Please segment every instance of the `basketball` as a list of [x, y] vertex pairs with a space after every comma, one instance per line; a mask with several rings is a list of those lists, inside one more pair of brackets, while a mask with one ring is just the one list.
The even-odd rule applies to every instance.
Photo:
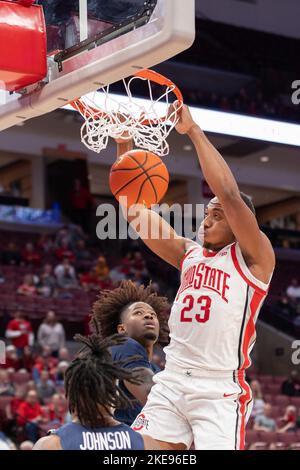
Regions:
[[122, 197], [127, 197], [127, 206], [140, 203], [148, 207], [159, 202], [163, 197], [168, 189], [169, 179], [169, 174], [165, 165], [159, 157], [153, 153], [141, 150], [133, 150], [119, 157], [111, 169], [110, 174], [110, 189], [118, 201]]

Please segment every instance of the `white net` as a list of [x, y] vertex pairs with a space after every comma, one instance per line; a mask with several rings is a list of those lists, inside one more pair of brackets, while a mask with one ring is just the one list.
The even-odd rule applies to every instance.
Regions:
[[[134, 76], [127, 81], [123, 80], [126, 95], [115, 95], [111, 93], [109, 85], [72, 103], [84, 118], [84, 123], [81, 128], [81, 140], [87, 148], [99, 154], [108, 145], [108, 138], [126, 140], [133, 139], [136, 147], [150, 151], [161, 157], [169, 154], [168, 136], [178, 122], [178, 112], [182, 107], [169, 107], [176, 97], [174, 93], [176, 86], [170, 82], [170, 86], [164, 86], [165, 90], [157, 99], [153, 98], [158, 86], [149, 79]], [[145, 99], [133, 97], [132, 86], [137, 79], [147, 83], [149, 98]]]

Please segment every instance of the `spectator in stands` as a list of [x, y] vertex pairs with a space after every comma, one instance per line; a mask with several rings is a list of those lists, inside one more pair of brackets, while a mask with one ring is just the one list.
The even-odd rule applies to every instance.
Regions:
[[7, 372], [5, 369], [0, 369], [0, 396], [14, 396], [14, 387], [12, 383], [10, 382], [8, 373]]
[[265, 404], [263, 414], [256, 416], [253, 430], [260, 431], [268, 432], [271, 431], [276, 431], [276, 424], [275, 419], [271, 418], [272, 412], [272, 406], [269, 404]]
[[70, 201], [72, 212], [72, 220], [77, 224], [81, 226], [86, 233], [88, 231], [89, 219], [89, 215], [90, 211], [94, 204], [94, 200], [88, 188], [83, 186], [82, 181], [78, 178], [74, 180], [74, 184], [72, 192], [70, 194]]
[[52, 396], [56, 391], [55, 386], [52, 380], [50, 380], [49, 373], [47, 370], [42, 370], [40, 376], [40, 381], [38, 385], [37, 386], [37, 390], [38, 396], [42, 403], [45, 403], [45, 399], [47, 402], [47, 399], [51, 398]]
[[28, 346], [32, 346], [34, 342], [34, 336], [32, 326], [30, 322], [26, 320], [22, 311], [21, 310], [17, 310], [14, 316], [14, 319], [10, 320], [7, 326], [6, 333], [5, 332], [6, 338], [10, 339], [13, 345], [15, 346], [18, 357], [20, 358], [23, 356], [24, 348]]
[[31, 350], [31, 347], [27, 346], [26, 346], [23, 351], [23, 356], [21, 361], [22, 365], [22, 368], [28, 371], [29, 372], [31, 372], [35, 362], [35, 359]]
[[24, 441], [20, 444], [19, 449], [19, 450], [24, 451], [31, 451], [33, 449], [34, 443], [31, 441], [28, 440]]
[[281, 424], [278, 429], [278, 432], [282, 433], [287, 432], [296, 432], [297, 430], [297, 410], [295, 406], [287, 406], [284, 416], [280, 418]]
[[147, 276], [148, 275], [148, 271], [146, 265], [146, 263], [140, 251], [135, 251], [134, 254], [130, 264], [131, 264], [131, 268], [132, 272], [138, 271], [139, 273], [140, 271], [143, 276]]
[[133, 275], [131, 277], [132, 282], [133, 282], [138, 286], [140, 286], [145, 283], [142, 273], [139, 271], [135, 271]]
[[38, 294], [38, 290], [34, 283], [34, 279], [32, 274], [26, 274], [24, 277], [23, 283], [19, 286], [17, 290], [17, 294], [24, 295], [29, 297], [31, 296], [35, 296]]
[[121, 382], [120, 387], [128, 398], [138, 400], [132, 409], [124, 409], [116, 410], [115, 417], [122, 422], [131, 425], [145, 403], [152, 386], [152, 376], [159, 370], [156, 365], [152, 363], [153, 349], [159, 335], [159, 321], [161, 314], [168, 306], [167, 299], [152, 293], [150, 287], [137, 286], [131, 281], [123, 281], [120, 286], [112, 291], [103, 291], [93, 307], [93, 317], [104, 339], [116, 333], [122, 334], [128, 338], [125, 343], [112, 349], [113, 361], [127, 361], [129, 356], [139, 355], [140, 359], [132, 360], [124, 367], [130, 369], [143, 368], [143, 384], [135, 386], [126, 382]]
[[55, 384], [58, 386], [63, 386], [64, 384], [64, 375], [69, 365], [69, 362], [67, 361], [62, 361], [58, 363], [57, 369], [55, 377]]
[[290, 374], [290, 378], [286, 380], [282, 383], [281, 389], [281, 393], [284, 395], [291, 396], [300, 396], [300, 382], [298, 378], [298, 373], [296, 370], [292, 370]]
[[70, 263], [69, 259], [65, 258], [61, 264], [57, 265], [54, 271], [57, 281], [57, 283], [60, 288], [67, 289], [74, 288], [78, 287], [75, 270], [73, 266]]
[[130, 252], [128, 252], [122, 260], [121, 263], [122, 269], [122, 271], [127, 277], [130, 273], [131, 269], [132, 257], [132, 253]]
[[26, 266], [36, 266], [40, 264], [41, 257], [40, 255], [35, 248], [33, 244], [33, 243], [28, 242], [27, 244], [26, 242], [25, 248], [22, 252], [22, 259]]
[[5, 277], [2, 271], [1, 270], [0, 268], [0, 284], [3, 284], [5, 281]]
[[37, 247], [44, 253], [50, 253], [53, 251], [54, 247], [54, 243], [50, 236], [46, 234], [42, 234], [39, 239], [37, 243]]
[[56, 367], [58, 363], [58, 359], [53, 357], [51, 354], [51, 350], [49, 346], [44, 346], [42, 349], [42, 353], [38, 356], [36, 358], [34, 365], [32, 369], [32, 376], [35, 382], [35, 383], [39, 383], [41, 371], [45, 369], [48, 370], [52, 375], [52, 379], [53, 377], [52, 370], [56, 371]]
[[61, 247], [62, 241], [63, 240], [67, 239], [69, 244], [71, 244], [71, 238], [72, 240], [71, 232], [68, 226], [63, 226], [56, 234], [55, 240], [54, 244], [56, 248], [57, 248]]
[[63, 347], [61, 348], [60, 348], [58, 357], [59, 361], [65, 361], [69, 362], [70, 360], [70, 353], [68, 349], [69, 348]]
[[110, 271], [110, 278], [115, 288], [116, 287], [120, 284], [120, 282], [127, 279], [127, 277], [125, 273], [124, 272], [124, 268], [120, 265], [116, 266]]
[[291, 283], [288, 287], [286, 291], [286, 293], [288, 297], [292, 303], [294, 305], [298, 304], [300, 300], [300, 286], [297, 278], [293, 278], [291, 281]]
[[38, 395], [36, 391], [31, 390], [26, 394], [26, 399], [19, 407], [17, 411], [18, 415], [17, 421], [19, 426], [24, 426], [24, 430], [26, 438], [32, 442], [36, 442], [39, 437], [39, 424], [40, 424], [46, 421], [43, 415], [43, 411], [39, 401]]
[[6, 265], [12, 265], [19, 266], [21, 262], [21, 254], [15, 243], [11, 242], [8, 245], [7, 249], [2, 252], [2, 263]]
[[277, 305], [279, 308], [280, 309], [280, 313], [284, 314], [288, 318], [294, 318], [296, 315], [296, 311], [295, 307], [290, 301], [288, 296], [286, 295], [285, 295], [281, 297], [277, 303]]
[[90, 251], [86, 248], [86, 245], [85, 240], [78, 240], [76, 244], [75, 253], [76, 259], [76, 263], [79, 264], [83, 262], [90, 261], [92, 260]]
[[109, 268], [107, 264], [106, 258], [104, 256], [100, 256], [97, 260], [97, 263], [95, 267], [95, 271], [100, 281], [101, 280], [105, 280], [108, 278], [109, 274]]
[[14, 395], [12, 399], [7, 405], [5, 409], [6, 421], [6, 425], [5, 427], [7, 434], [13, 437], [17, 434], [17, 423], [18, 409], [23, 402], [24, 402], [25, 394], [24, 388], [20, 387], [16, 389]]
[[101, 280], [97, 272], [95, 267], [94, 267], [88, 272], [86, 272], [80, 275], [80, 281], [81, 285], [85, 291], [97, 290], [97, 292], [100, 288]]
[[13, 345], [8, 345], [6, 348], [6, 363], [0, 366], [6, 369], [11, 369], [18, 370], [21, 366], [21, 362], [20, 358], [18, 358], [17, 354], [17, 350], [15, 346]]
[[47, 264], [43, 267], [43, 271], [40, 277], [40, 281], [38, 285], [38, 293], [43, 296], [45, 297], [49, 297], [54, 295], [57, 284], [55, 276], [53, 274], [53, 269], [51, 264]]
[[49, 427], [57, 426], [58, 425], [60, 426], [64, 424], [65, 417], [67, 410], [67, 404], [65, 399], [63, 395], [61, 394], [55, 393], [55, 395], [54, 393], [50, 402], [47, 406], [47, 410], [49, 422]]
[[71, 262], [74, 262], [75, 258], [75, 256], [71, 248], [67, 237], [66, 237], [61, 240], [61, 244], [59, 248], [56, 250], [55, 254], [59, 261], [62, 261], [63, 259], [67, 259]]
[[37, 335], [37, 339], [40, 346], [48, 346], [51, 351], [51, 355], [58, 358], [58, 353], [60, 348], [64, 347], [65, 343], [65, 331], [63, 325], [57, 320], [56, 313], [52, 310], [48, 312], [44, 321], [39, 327]]
[[262, 393], [261, 386], [258, 380], [253, 380], [251, 381], [251, 385], [253, 400], [253, 407], [251, 416], [255, 417], [263, 414], [264, 412], [265, 402], [264, 402]]

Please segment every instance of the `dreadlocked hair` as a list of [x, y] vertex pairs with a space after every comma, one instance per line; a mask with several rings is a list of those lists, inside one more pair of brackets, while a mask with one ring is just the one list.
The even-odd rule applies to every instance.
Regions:
[[69, 403], [69, 410], [71, 414], [76, 414], [80, 423], [85, 426], [93, 428], [100, 427], [105, 427], [107, 424], [107, 415], [113, 416], [111, 408], [127, 408], [133, 405], [135, 401], [128, 398], [119, 386], [117, 381], [127, 381], [133, 384], [140, 385], [142, 382], [139, 369], [131, 370], [123, 368], [131, 361], [140, 357], [131, 357], [124, 361], [114, 362], [111, 355], [109, 348], [113, 346], [122, 344], [126, 339], [120, 335], [115, 335], [103, 340], [98, 332], [88, 337], [80, 335], [75, 335], [74, 339], [84, 344], [77, 356], [71, 363], [65, 373], [65, 393]]
[[97, 323], [99, 325], [102, 336], [105, 337], [115, 334], [117, 331], [117, 327], [120, 323], [121, 315], [125, 308], [134, 303], [139, 302], [143, 302], [151, 306], [157, 315], [158, 319], [161, 324], [164, 320], [162, 313], [167, 310], [169, 306], [167, 297], [159, 296], [151, 290], [151, 283], [146, 287], [142, 285], [138, 286], [129, 280], [124, 280], [120, 285], [120, 286], [112, 291], [102, 291], [98, 299], [93, 306], [93, 318]]

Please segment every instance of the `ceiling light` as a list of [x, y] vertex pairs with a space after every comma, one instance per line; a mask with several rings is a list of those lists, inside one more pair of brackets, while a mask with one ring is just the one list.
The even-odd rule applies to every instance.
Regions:
[[192, 145], [187, 145], [189, 144], [185, 145], [184, 144], [183, 149], [185, 151], [192, 151], [193, 148]]
[[260, 160], [262, 163], [266, 163], [270, 161], [270, 158], [267, 156], [262, 156], [261, 158], [260, 156]]

